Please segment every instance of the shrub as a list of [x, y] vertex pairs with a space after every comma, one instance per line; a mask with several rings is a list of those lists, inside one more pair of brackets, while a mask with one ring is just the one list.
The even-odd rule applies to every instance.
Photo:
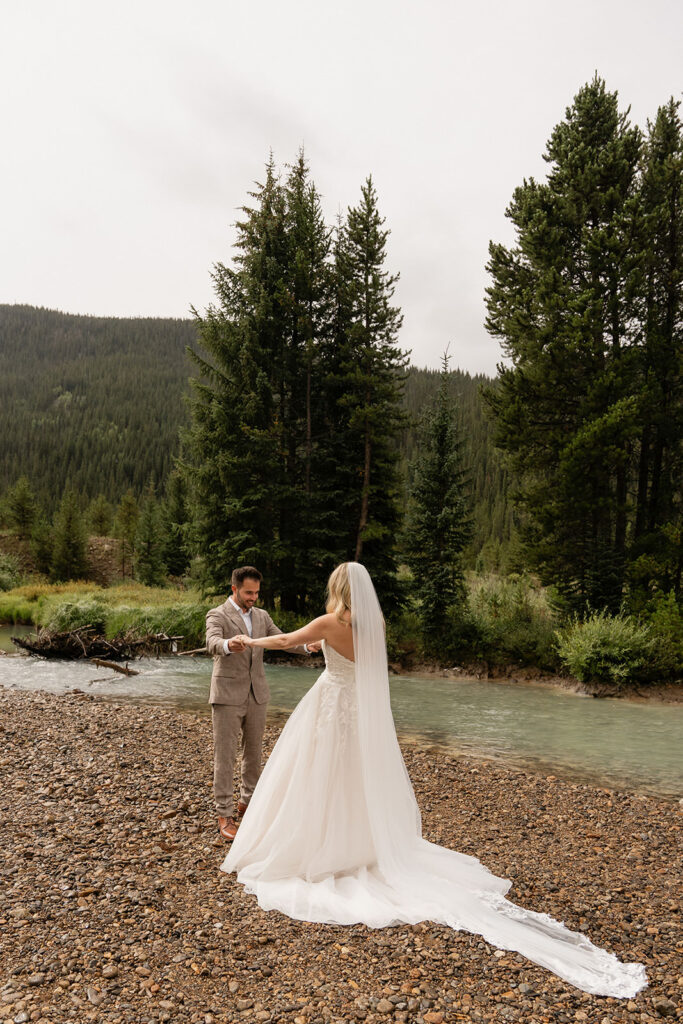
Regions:
[[459, 635], [461, 644], [469, 654], [496, 664], [504, 664], [510, 661], [556, 669], [557, 663], [554, 635], [557, 624], [556, 614], [550, 606], [545, 591], [526, 575], [512, 574], [507, 577], [494, 576], [470, 577], [468, 608], [461, 610], [454, 623], [454, 643]]
[[648, 664], [655, 648], [655, 641], [650, 627], [638, 623], [634, 617], [622, 614], [612, 616], [608, 611], [592, 612], [583, 622], [575, 615], [568, 625], [555, 633], [560, 658], [574, 676], [585, 683], [606, 682], [621, 688], [631, 680], [643, 680], [650, 672]]
[[414, 658], [423, 656], [422, 637], [419, 617], [415, 611], [404, 610], [395, 614], [386, 621], [386, 632], [387, 654], [389, 662], [398, 662], [402, 664], [409, 664]]
[[275, 624], [285, 633], [293, 632], [303, 627], [312, 618], [295, 612], [278, 609], [267, 609]]
[[673, 590], [667, 594], [659, 593], [650, 601], [645, 613], [645, 619], [654, 641], [653, 656], [650, 663], [652, 677], [662, 680], [674, 681], [683, 677], [683, 615]]
[[19, 584], [21, 577], [21, 572], [19, 564], [16, 558], [12, 555], [0, 552], [0, 591], [7, 591], [12, 589]]

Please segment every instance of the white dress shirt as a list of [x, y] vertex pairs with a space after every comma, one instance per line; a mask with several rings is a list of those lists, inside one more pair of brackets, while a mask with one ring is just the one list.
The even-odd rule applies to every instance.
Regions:
[[[245, 625], [245, 632], [251, 637], [253, 634], [253, 626], [251, 608], [247, 611], [242, 608], [233, 600], [232, 595], [227, 599], [231, 604], [239, 613]], [[228, 645], [229, 643], [229, 639], [225, 639], [223, 643], [224, 651], [225, 654], [230, 654], [231, 652]]]
[[[247, 612], [242, 608], [233, 600], [232, 595], [227, 599], [239, 613], [245, 625], [245, 632], [251, 637], [253, 636], [252, 609], [250, 608]], [[224, 654], [231, 654], [229, 647], [229, 638], [223, 641]], [[303, 644], [306, 653], [310, 653], [306, 644]]]

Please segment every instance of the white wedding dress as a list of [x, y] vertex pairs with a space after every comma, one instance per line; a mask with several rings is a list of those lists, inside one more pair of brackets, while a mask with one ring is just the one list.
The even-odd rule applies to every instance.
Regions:
[[220, 869], [233, 873], [265, 910], [279, 910], [293, 919], [347, 925], [362, 923], [374, 928], [429, 920], [477, 934], [496, 947], [516, 951], [588, 993], [629, 998], [648, 984], [643, 965], [623, 962], [545, 914], [524, 910], [504, 898], [512, 882], [493, 875], [478, 859], [432, 844], [422, 838], [419, 811], [396, 737], [391, 710], [382, 617], [370, 577], [362, 565], [349, 564], [355, 663], [324, 643], [325, 670], [288, 719], [264, 769], [234, 842]]

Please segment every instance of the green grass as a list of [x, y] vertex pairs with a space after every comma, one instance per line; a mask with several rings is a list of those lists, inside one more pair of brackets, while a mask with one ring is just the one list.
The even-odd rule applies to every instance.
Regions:
[[0, 595], [0, 621], [27, 624], [59, 631], [91, 624], [111, 639], [130, 630], [142, 635], [159, 632], [185, 636], [184, 647], [203, 646], [206, 611], [218, 602], [219, 598], [203, 599], [198, 592], [167, 588], [153, 588], [134, 583], [127, 583], [107, 588], [85, 583], [55, 584], [36, 583], [22, 585]]

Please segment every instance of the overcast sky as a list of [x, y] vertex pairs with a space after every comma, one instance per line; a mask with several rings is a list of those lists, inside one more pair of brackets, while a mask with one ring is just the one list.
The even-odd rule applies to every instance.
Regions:
[[359, 197], [360, 183], [372, 172], [390, 236], [389, 264], [402, 275], [396, 294], [405, 314], [401, 340], [415, 364], [435, 366], [448, 342], [454, 367], [493, 374], [502, 353], [483, 327], [488, 241], [513, 239], [503, 211], [523, 177], [544, 175], [544, 144], [579, 88], [598, 71], [641, 127], [671, 95], [682, 96], [683, 4], [673, 0], [573, 0], [506, 0], [461, 2], [382, 0], [239, 0], [119, 0], [105, 4], [94, 0], [4, 0], [0, 36], [0, 101], [2, 105], [0, 302], [36, 304], [75, 313], [126, 316], [187, 316], [191, 304], [202, 310], [213, 298], [209, 272], [214, 261], [230, 261], [234, 219], [253, 181], [259, 180], [270, 148], [283, 166], [303, 144], [329, 220]]

